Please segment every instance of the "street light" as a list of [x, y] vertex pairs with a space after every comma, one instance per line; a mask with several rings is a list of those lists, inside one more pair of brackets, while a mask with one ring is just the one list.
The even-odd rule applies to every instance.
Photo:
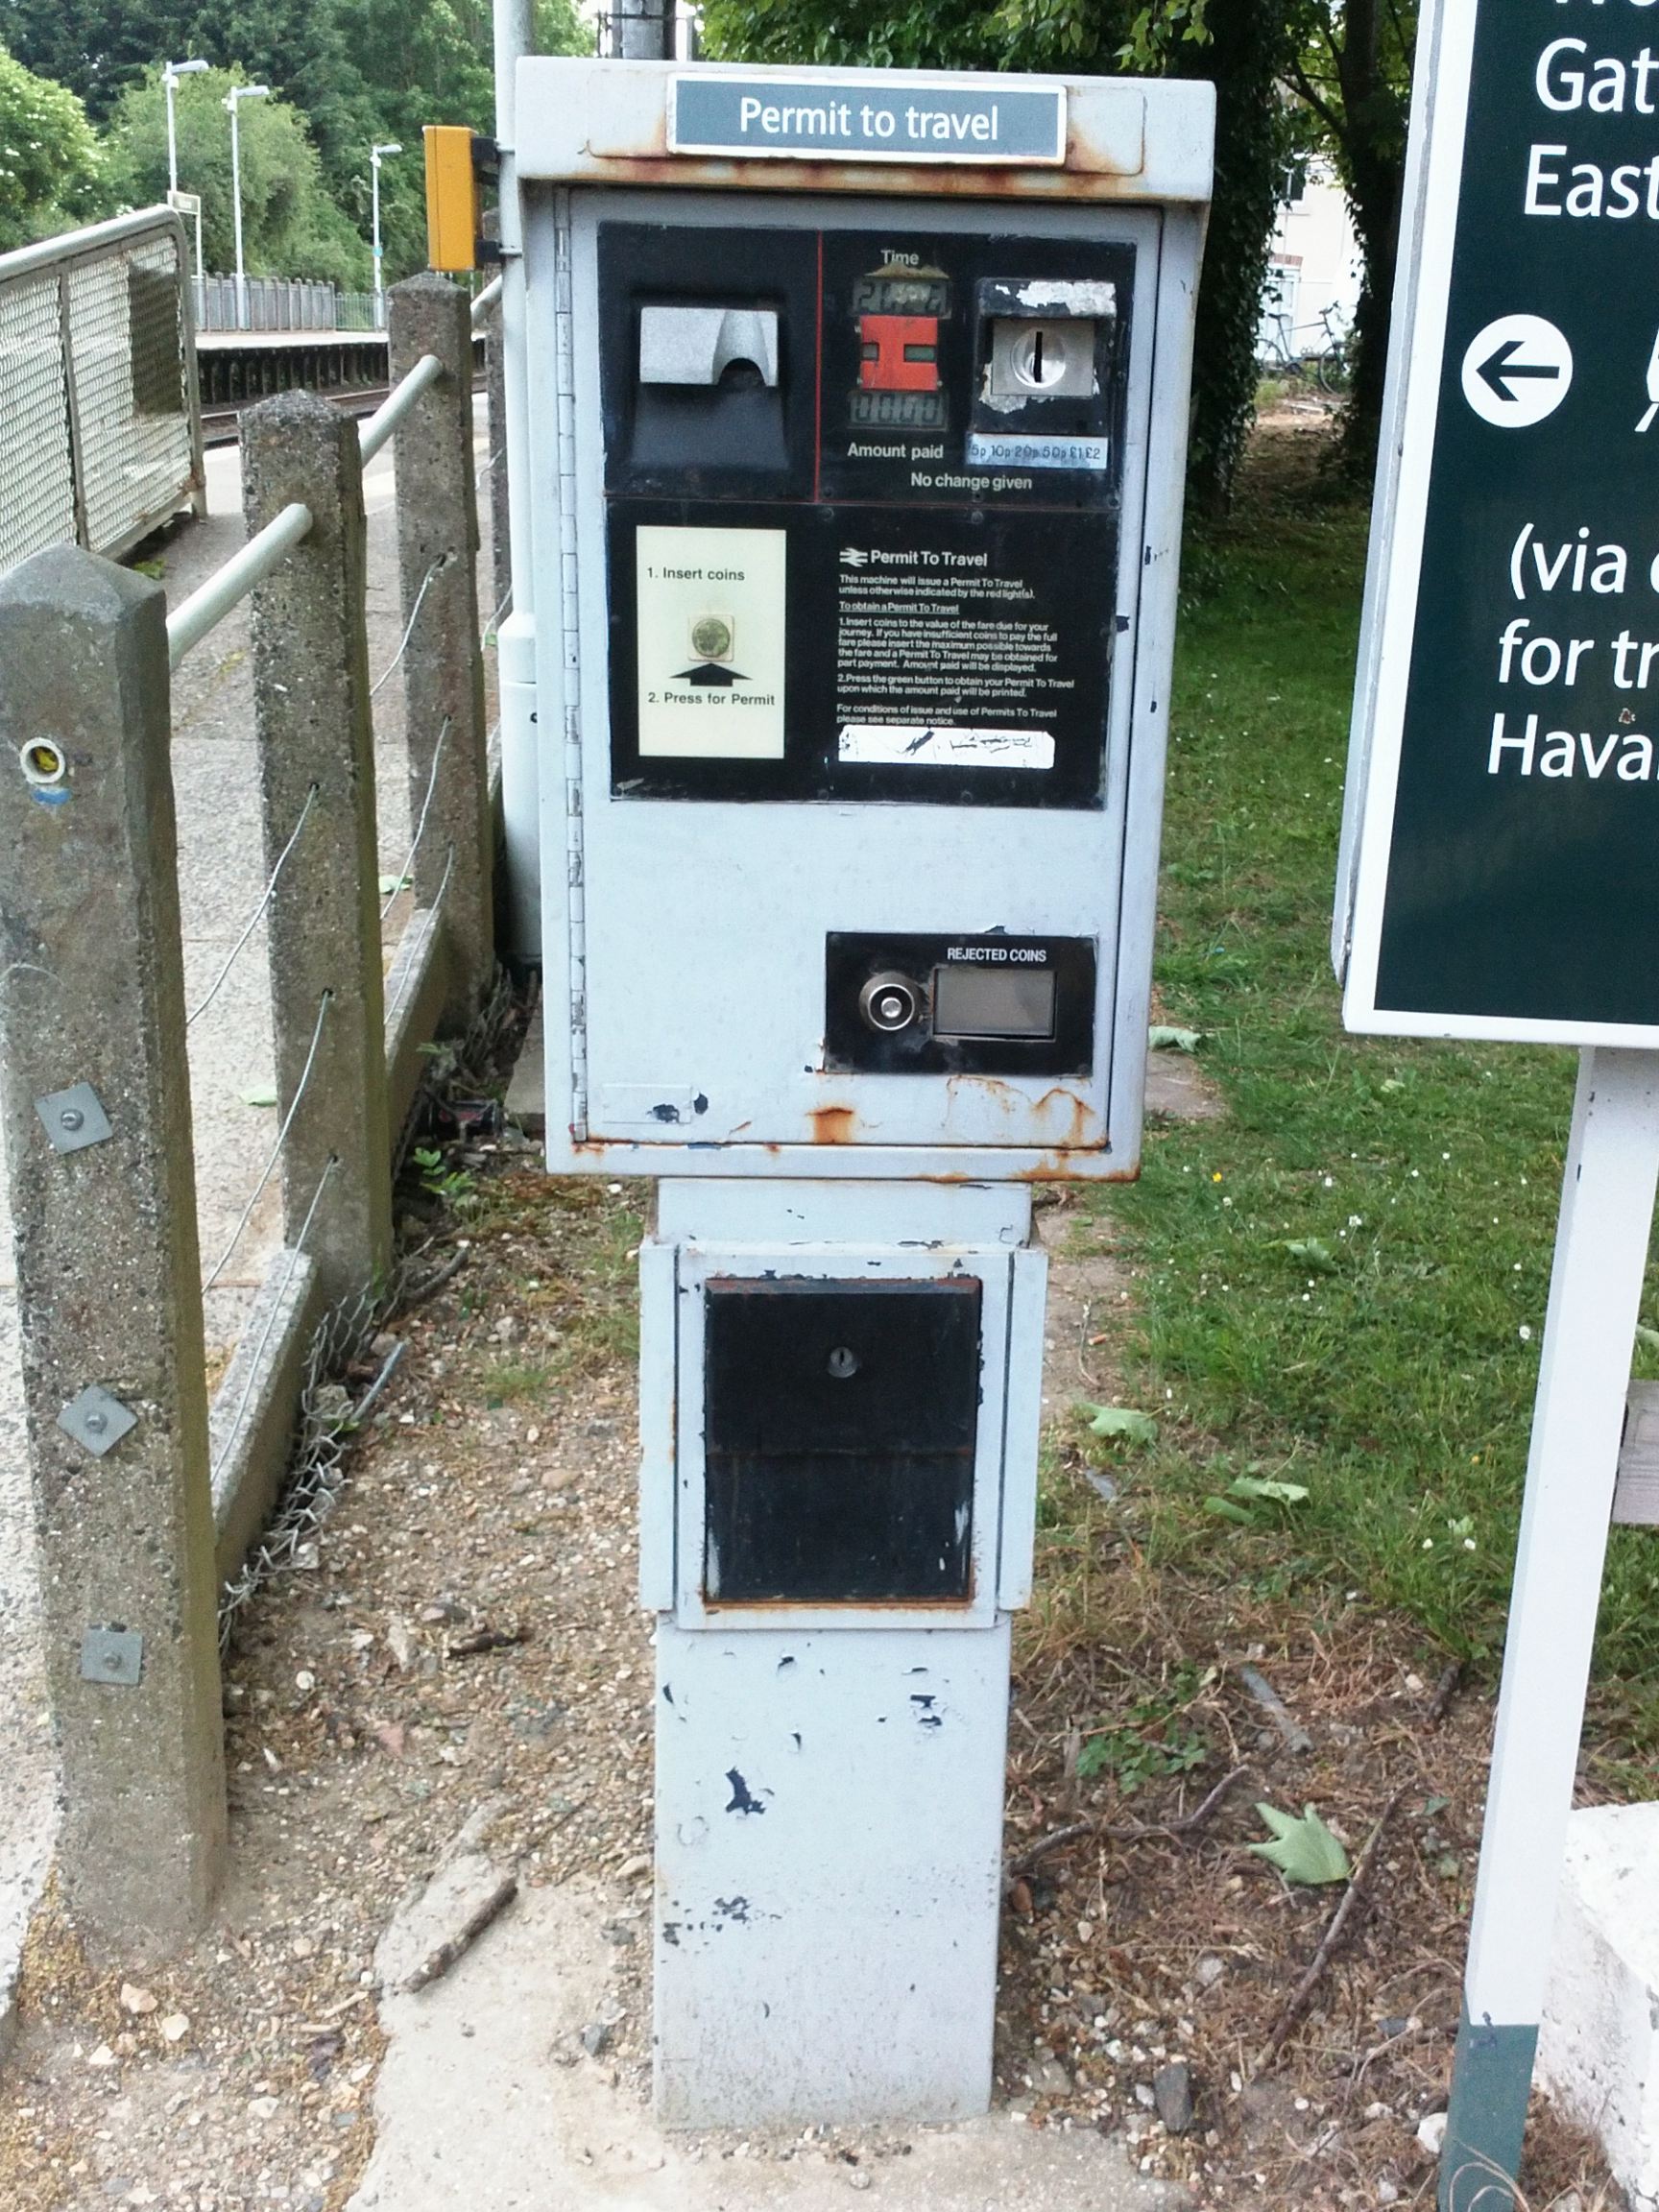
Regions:
[[242, 99], [252, 99], [269, 96], [269, 86], [255, 85], [233, 86], [223, 103], [230, 115], [235, 252], [235, 277], [237, 328], [248, 328], [239, 152], [239, 104]]
[[403, 148], [397, 141], [371, 145], [372, 179], [373, 291], [375, 301], [375, 327], [381, 327], [384, 323], [384, 297], [380, 219], [380, 170], [383, 156], [400, 154]]
[[177, 193], [179, 186], [175, 96], [178, 84], [183, 75], [204, 72], [210, 65], [204, 59], [192, 59], [177, 63], [169, 61], [163, 64], [162, 83], [165, 89], [170, 193]]

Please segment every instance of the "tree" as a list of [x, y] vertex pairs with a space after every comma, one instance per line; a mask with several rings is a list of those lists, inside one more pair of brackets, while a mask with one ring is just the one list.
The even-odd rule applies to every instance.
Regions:
[[1195, 500], [1213, 511], [1226, 506], [1253, 411], [1260, 301], [1277, 208], [1279, 180], [1287, 138], [1286, 108], [1277, 86], [1292, 60], [1291, 12], [1303, 0], [708, 0], [704, 24], [709, 51], [722, 58], [781, 62], [1118, 73], [1126, 70], [1213, 79], [1218, 108], [1215, 193], [1198, 308], [1190, 486]]
[[1356, 319], [1354, 377], [1344, 434], [1344, 453], [1355, 471], [1368, 476], [1374, 467], [1382, 411], [1399, 238], [1417, 20], [1416, 0], [1298, 0], [1298, 46], [1289, 80], [1313, 119], [1342, 180], [1363, 254], [1362, 287]]
[[[306, 132], [304, 117], [285, 100], [276, 97], [240, 104], [239, 124], [246, 263], [252, 274], [312, 276], [361, 289], [370, 281], [370, 259], [362, 237], [325, 190], [319, 155]], [[176, 97], [180, 187], [202, 195], [204, 254], [208, 265], [225, 271], [235, 264], [229, 123], [223, 102], [232, 84], [250, 82], [247, 71], [209, 71], [181, 79]], [[168, 182], [165, 102], [157, 71], [124, 91], [112, 110], [108, 137], [108, 183], [122, 204], [140, 206], [164, 200]]]
[[[382, 169], [382, 224], [389, 279], [424, 265], [426, 255], [421, 133], [423, 124], [442, 120], [491, 132], [493, 117], [493, 12], [489, 0], [217, 0], [205, 8], [200, 0], [0, 0], [0, 32], [9, 30], [24, 61], [80, 92], [96, 120], [114, 118], [125, 98], [155, 83], [158, 63], [199, 56], [271, 87], [305, 116], [329, 194], [365, 236], [371, 225], [370, 148], [375, 142], [400, 141], [407, 151]], [[539, 47], [544, 53], [589, 53], [593, 37], [570, 0], [536, 0]]]
[[98, 211], [94, 201], [101, 184], [100, 152], [81, 101], [66, 89], [35, 75], [0, 46], [0, 252], [68, 228]]

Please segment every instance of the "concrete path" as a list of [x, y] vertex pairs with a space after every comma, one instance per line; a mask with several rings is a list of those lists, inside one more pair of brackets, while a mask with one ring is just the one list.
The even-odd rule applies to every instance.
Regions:
[[1136, 2173], [1121, 2146], [1092, 2130], [1047, 2131], [1005, 2111], [954, 2127], [882, 2131], [865, 2144], [842, 2131], [833, 2145], [743, 2136], [685, 2138], [667, 2134], [580, 2044], [583, 2027], [605, 2016], [612, 1950], [599, 1933], [615, 1901], [574, 1884], [526, 1891], [445, 1978], [418, 1994], [385, 2000], [380, 2012], [392, 2041], [376, 2087], [377, 2149], [349, 2212], [842, 2212], [852, 2188], [887, 2212], [1173, 2212], [1190, 2201], [1184, 2192]]
[[[187, 1005], [201, 1006], [265, 888], [246, 602], [187, 658], [174, 677], [172, 755], [179, 834], [180, 901]], [[56, 1819], [55, 1776], [38, 1645], [38, 1587], [17, 1358], [15, 1281], [6, 1178], [0, 1166], [0, 2045], [22, 1928], [47, 1864]], [[189, 1045], [198, 1177], [198, 1222], [204, 1278], [228, 1249], [276, 1138], [276, 1113], [249, 1099], [270, 1094], [275, 1075], [263, 926], [254, 930], [216, 998], [191, 1027]], [[183, 524], [145, 552], [160, 561], [170, 608], [219, 567], [243, 541], [239, 452], [228, 445], [207, 455], [208, 516]], [[401, 634], [396, 546], [394, 443], [364, 474], [369, 531], [367, 605], [370, 669], [376, 678], [395, 661]], [[281, 1230], [278, 1178], [273, 1177], [204, 1306], [210, 1384], [222, 1372]], [[387, 878], [402, 870], [411, 832], [400, 679], [394, 675], [374, 699], [380, 869]], [[489, 577], [487, 492], [481, 490], [482, 580]], [[475, 447], [481, 468], [490, 456], [480, 399]], [[388, 927], [401, 927], [401, 902]]]

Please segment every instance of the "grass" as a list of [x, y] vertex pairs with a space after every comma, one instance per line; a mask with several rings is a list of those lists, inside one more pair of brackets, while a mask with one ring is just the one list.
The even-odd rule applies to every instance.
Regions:
[[[1279, 436], [1262, 440], [1234, 518], [1192, 549], [1181, 633], [1168, 789], [1158, 976], [1166, 1021], [1202, 1031], [1201, 1060], [1226, 1099], [1225, 1121], [1151, 1127], [1140, 1184], [1087, 1199], [1138, 1276], [1139, 1338], [1131, 1353], [1129, 1396], [1162, 1424], [1151, 1449], [1100, 1445], [1096, 1454], [1136, 1469], [1154, 1556], [1248, 1580], [1258, 1595], [1325, 1580], [1412, 1615], [1448, 1652], [1489, 1666], [1502, 1645], [1575, 1064], [1562, 1051], [1349, 1038], [1342, 1029], [1327, 947], [1367, 519], [1361, 507], [1328, 491], [1315, 469], [1316, 442]], [[1602, 1675], [1636, 1675], [1659, 1658], [1659, 1555], [1642, 1531], [1613, 1531], [1598, 1660]], [[1214, 1509], [1240, 1475], [1305, 1485], [1307, 1500], [1245, 1502], [1242, 1520]], [[1659, 1707], [1638, 1735], [1659, 1735]]]

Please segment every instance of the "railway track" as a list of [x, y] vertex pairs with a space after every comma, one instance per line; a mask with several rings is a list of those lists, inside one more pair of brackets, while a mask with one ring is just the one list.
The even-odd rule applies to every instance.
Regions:
[[[203, 444], [209, 447], [236, 443], [241, 411], [270, 395], [255, 394], [234, 403], [202, 408]], [[388, 397], [389, 385], [382, 383], [375, 386], [345, 391], [326, 390], [322, 395], [354, 417], [362, 417], [373, 413]]]

